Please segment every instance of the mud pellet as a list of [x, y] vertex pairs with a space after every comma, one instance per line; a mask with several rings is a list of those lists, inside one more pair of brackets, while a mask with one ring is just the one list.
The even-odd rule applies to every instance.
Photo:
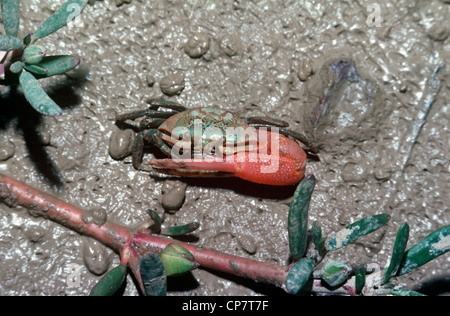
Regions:
[[118, 7], [124, 4], [125, 3], [129, 4], [133, 1], [131, 0], [116, 0], [116, 6]]
[[210, 44], [210, 39], [206, 33], [200, 32], [194, 34], [190, 36], [184, 48], [185, 53], [191, 57], [192, 58], [198, 58], [202, 56], [208, 51]]
[[109, 153], [112, 158], [116, 160], [120, 160], [123, 159], [131, 154], [135, 140], [135, 133], [130, 128], [125, 130], [117, 130], [111, 135], [109, 147]]
[[153, 76], [149, 75], [147, 75], [146, 78], [146, 82], [148, 87], [153, 87], [155, 83], [155, 80]]
[[110, 257], [106, 248], [106, 247], [99, 242], [93, 239], [87, 237], [83, 239], [83, 260], [88, 270], [95, 275], [101, 275], [105, 273], [108, 269], [110, 264]]
[[305, 81], [313, 74], [313, 68], [311, 60], [307, 57], [305, 57], [305, 58], [301, 60], [298, 71], [298, 76], [300, 80], [304, 82]]
[[238, 243], [243, 250], [249, 254], [255, 254], [257, 250], [257, 246], [255, 240], [252, 236], [247, 235], [243, 235], [238, 237]]
[[96, 209], [92, 211], [85, 211], [82, 216], [83, 221], [87, 224], [96, 224], [97, 226], [101, 226], [105, 224], [107, 220], [107, 214], [105, 210], [101, 209]]
[[175, 73], [167, 76], [161, 80], [160, 84], [160, 88], [163, 93], [169, 96], [170, 96], [182, 93], [181, 92], [185, 87], [185, 78], [183, 74], [179, 73]]
[[178, 211], [182, 206], [185, 200], [187, 184], [178, 181], [172, 182], [174, 181], [168, 181], [164, 183], [162, 191], [163, 194], [161, 203], [165, 211]]
[[11, 142], [9, 140], [1, 143], [0, 144], [0, 161], [4, 161], [8, 160], [14, 156], [15, 152], [15, 145]]
[[221, 39], [220, 46], [221, 50], [228, 56], [230, 57], [235, 56], [239, 54], [242, 48], [242, 42], [240, 38], [238, 36], [234, 35], [226, 35]]

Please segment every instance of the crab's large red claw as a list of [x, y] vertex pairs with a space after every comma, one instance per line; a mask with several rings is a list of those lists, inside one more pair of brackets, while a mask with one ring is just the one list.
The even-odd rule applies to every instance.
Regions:
[[[189, 177], [208, 176], [221, 176], [226, 175], [238, 177], [242, 179], [261, 184], [274, 185], [290, 185], [298, 183], [304, 176], [306, 168], [306, 154], [298, 144], [281, 135], [277, 135], [277, 150], [266, 150], [267, 144], [260, 144], [257, 153], [248, 153], [250, 152], [237, 153], [230, 157], [210, 159], [181, 159], [177, 160], [167, 159], [152, 160], [148, 163], [164, 172], [179, 176]], [[269, 154], [262, 154], [262, 152], [269, 152]]]

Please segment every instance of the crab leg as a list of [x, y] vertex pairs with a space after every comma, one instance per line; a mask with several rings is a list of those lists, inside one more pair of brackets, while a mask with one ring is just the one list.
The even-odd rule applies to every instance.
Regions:
[[279, 132], [284, 135], [290, 137], [291, 137], [299, 141], [308, 147], [308, 150], [315, 154], [318, 154], [319, 152], [312, 144], [312, 142], [305, 136], [297, 132], [285, 129], [280, 129]]
[[118, 121], [133, 120], [143, 116], [148, 116], [152, 118], [157, 118], [166, 119], [178, 113], [177, 111], [160, 112], [153, 110], [137, 110], [139, 111], [135, 111], [118, 115], [116, 119]]
[[270, 126], [281, 127], [288, 127], [289, 125], [288, 123], [282, 120], [272, 118], [264, 117], [250, 117], [246, 118], [242, 118], [247, 124], [252, 125]]
[[133, 120], [146, 115], [147, 111], [148, 110], [136, 110], [138, 111], [134, 111], [118, 115], [117, 114], [116, 120], [118, 121]]
[[161, 99], [152, 99], [147, 101], [147, 102], [150, 106], [151, 109], [165, 108], [173, 110], [177, 112], [182, 112], [186, 110], [186, 107], [183, 106], [175, 102], [166, 100], [159, 98]]
[[132, 152], [132, 164], [135, 169], [140, 170], [141, 168], [143, 154], [144, 144], [145, 141], [152, 143], [160, 149], [165, 155], [170, 155], [170, 149], [159, 136], [161, 132], [157, 129], [149, 129], [141, 132], [137, 134], [136, 138]]

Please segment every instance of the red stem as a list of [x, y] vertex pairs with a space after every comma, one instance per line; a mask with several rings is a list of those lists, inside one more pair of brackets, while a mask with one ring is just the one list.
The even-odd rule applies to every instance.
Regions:
[[189, 250], [193, 255], [197, 263], [203, 267], [239, 276], [250, 278], [256, 281], [269, 283], [279, 286], [284, 285], [289, 267], [270, 264], [205, 249], [170, 239], [142, 233], [134, 234], [127, 228], [108, 221], [101, 226], [93, 223], [84, 223], [83, 218], [83, 210], [62, 201], [52, 196], [6, 176], [0, 174], [0, 199], [12, 207], [20, 205], [28, 209], [34, 214], [44, 217], [69, 228], [81, 234], [95, 238], [121, 255], [121, 261], [125, 264], [131, 264], [130, 259], [131, 252], [135, 253], [141, 249], [145, 251], [152, 250], [157, 253], [162, 251], [169, 243], [177, 243]]
[[276, 265], [257, 261], [236, 256], [222, 253], [212, 250], [199, 247], [174, 240], [146, 234], [139, 234], [133, 237], [133, 241], [138, 244], [146, 246], [150, 248], [163, 249], [170, 243], [176, 243], [184, 247], [192, 253], [197, 263], [202, 267], [235, 275], [252, 279], [259, 282], [270, 283], [279, 286], [284, 285], [289, 267]]
[[52, 196], [6, 176], [0, 174], [0, 199], [3, 199], [10, 206], [20, 205], [28, 209], [34, 214], [44, 217], [69, 228], [81, 234], [95, 238], [109, 247], [118, 252], [131, 240], [132, 236], [129, 230], [123, 226], [117, 225], [108, 221], [101, 226], [91, 223], [85, 223], [83, 220], [83, 210], [62, 201]]

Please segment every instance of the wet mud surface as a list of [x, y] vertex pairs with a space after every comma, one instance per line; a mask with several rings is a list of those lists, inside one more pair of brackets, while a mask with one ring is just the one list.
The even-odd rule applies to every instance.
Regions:
[[[165, 215], [165, 225], [177, 225], [197, 221], [202, 225], [187, 241], [216, 250], [273, 263], [284, 264], [288, 261], [287, 214], [294, 187], [267, 187], [235, 179], [171, 179], [134, 170], [130, 157], [121, 159], [128, 151], [132, 133], [119, 129], [115, 122], [116, 114], [146, 107], [145, 100], [162, 96], [189, 107], [211, 106], [239, 113], [243, 116], [272, 116], [289, 122], [291, 129], [308, 135], [320, 150], [320, 161], [309, 160], [306, 173], [314, 173], [318, 181], [311, 203], [310, 220], [319, 222], [327, 235], [360, 218], [385, 212], [393, 216], [388, 226], [331, 255], [354, 265], [377, 263], [384, 267], [388, 262], [397, 230], [405, 221], [411, 225], [410, 246], [432, 231], [449, 223], [450, 170], [449, 157], [450, 86], [449, 65], [450, 44], [449, 1], [290, 1], [286, 2], [260, 1], [117, 1], [91, 1], [77, 25], [62, 30], [40, 42], [52, 54], [72, 54], [81, 57], [81, 66], [70, 74], [41, 81], [49, 94], [65, 111], [60, 117], [43, 117], [35, 113], [19, 93], [0, 86], [0, 172], [53, 194], [70, 203], [91, 211], [87, 216], [89, 221], [100, 222], [107, 218], [125, 225], [135, 226], [148, 220], [147, 208]], [[86, 295], [103, 273], [119, 263], [118, 256], [102, 245], [56, 224], [30, 216], [28, 212], [0, 204], [0, 295]], [[278, 289], [199, 269], [189, 275], [169, 281], [170, 294], [217, 295], [253, 295], [279, 293]], [[423, 284], [429, 289], [450, 279], [450, 258], [446, 255], [399, 280], [413, 290]], [[33, 1], [22, 4], [21, 34], [34, 29], [63, 3], [59, 0]], [[373, 12], [367, 8], [374, 3], [379, 5], [381, 19], [366, 23]], [[162, 156], [157, 149], [148, 148], [143, 161]], [[133, 281], [128, 279], [124, 295], [137, 295]]]

